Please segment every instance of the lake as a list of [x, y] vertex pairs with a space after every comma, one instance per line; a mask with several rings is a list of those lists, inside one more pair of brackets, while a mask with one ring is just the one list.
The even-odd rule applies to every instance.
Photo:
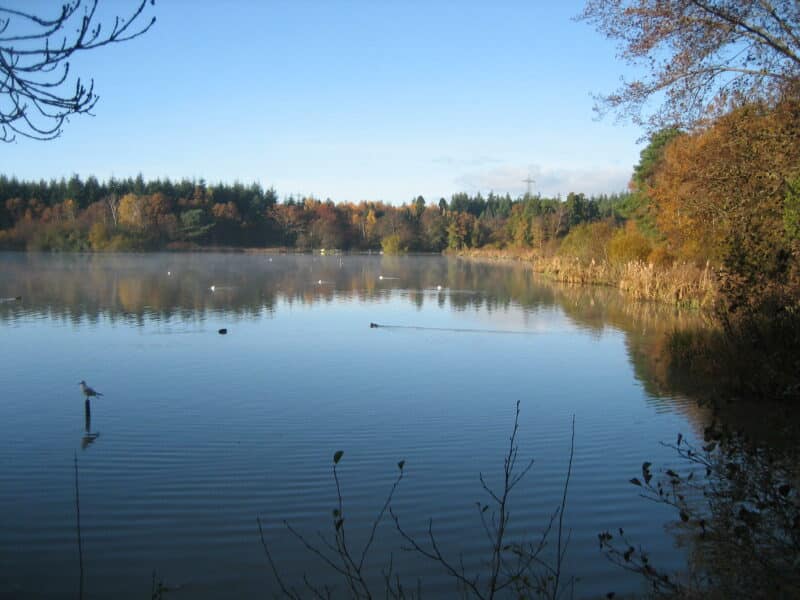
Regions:
[[[0, 254], [0, 298], [22, 297], [0, 303], [0, 533], [0, 598], [77, 597], [80, 584], [74, 461], [78, 459], [84, 598], [148, 598], [154, 574], [174, 589], [167, 598], [269, 597], [278, 590], [260, 542], [257, 516], [281, 574], [297, 585], [304, 573], [319, 584], [335, 581], [329, 570], [286, 530], [284, 519], [314, 542], [319, 531], [332, 536], [337, 493], [331, 470], [335, 451], [345, 452], [338, 466], [348, 540], [360, 549], [405, 459], [404, 474], [391, 503], [403, 526], [424, 543], [429, 520], [443, 552], [469, 571], [481, 569], [490, 550], [475, 502], [491, 502], [478, 478], [499, 487], [516, 405], [519, 400], [519, 464], [532, 457], [535, 465], [511, 494], [509, 540], [537, 540], [561, 500], [570, 454], [571, 422], [575, 419], [574, 457], [564, 519], [564, 536], [571, 532], [563, 568], [578, 598], [643, 592], [643, 581], [611, 564], [599, 549], [597, 533], [620, 527], [650, 551], [653, 562], [669, 572], [682, 569], [688, 552], [676, 543], [674, 512], [640, 498], [630, 482], [646, 460], [666, 470], [677, 458], [659, 442], [701, 436], [708, 415], [666, 385], [658, 352], [668, 331], [700, 321], [698, 315], [652, 304], [632, 303], [608, 288], [559, 286], [545, 281], [523, 265], [491, 264], [440, 257], [326, 256], [229, 253], [72, 255]], [[395, 571], [432, 598], [454, 595], [456, 586], [439, 565], [408, 551], [387, 514], [366, 561], [370, 579], [376, 581], [391, 554]], [[101, 392], [86, 415], [79, 380]], [[544, 553], [552, 558], [556, 541], [552, 534]]]

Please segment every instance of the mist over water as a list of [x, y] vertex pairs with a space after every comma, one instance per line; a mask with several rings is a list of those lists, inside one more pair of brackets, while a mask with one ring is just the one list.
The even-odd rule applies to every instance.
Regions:
[[[560, 500], [567, 464], [572, 414], [576, 420], [575, 460], [564, 523], [572, 532], [564, 570], [575, 579], [575, 597], [641, 591], [641, 581], [610, 564], [598, 549], [597, 533], [622, 526], [630, 537], [644, 542], [662, 569], [680, 569], [686, 558], [671, 536], [673, 513], [640, 499], [628, 481], [646, 460], [667, 467], [674, 458], [658, 441], [673, 441], [678, 432], [694, 440], [708, 418], [691, 400], [671, 391], [660, 355], [664, 335], [677, 326], [701, 325], [699, 316], [651, 304], [631, 303], [608, 288], [554, 286], [521, 265], [486, 264], [439, 257], [167, 254], [97, 255], [0, 254], [0, 298], [21, 298], [0, 303], [0, 532], [0, 597], [76, 597], [78, 585], [73, 456], [78, 453], [86, 597], [142, 598], [149, 593], [153, 569], [168, 584], [182, 586], [170, 596], [192, 598], [249, 597], [277, 590], [258, 539], [257, 516], [288, 580], [308, 572], [322, 583], [332, 578], [285, 530], [282, 520], [311, 535], [331, 531], [336, 492], [330, 469], [334, 451], [345, 450], [340, 466], [349, 535], [364, 540], [403, 459], [407, 466], [393, 506], [410, 531], [423, 533], [431, 517], [444, 551], [478, 569], [490, 551], [474, 503], [488, 501], [477, 476], [498, 483], [517, 400], [521, 401], [519, 453], [536, 461], [512, 496], [511, 538], [536, 538]], [[387, 519], [368, 562], [377, 576], [392, 552], [395, 570], [433, 597], [453, 594], [456, 588], [438, 566], [400, 550], [401, 541]], [[85, 414], [81, 379], [105, 395], [91, 400], [91, 416]]]

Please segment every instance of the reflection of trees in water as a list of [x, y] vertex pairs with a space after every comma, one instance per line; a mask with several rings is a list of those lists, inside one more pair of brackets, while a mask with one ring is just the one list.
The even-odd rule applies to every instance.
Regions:
[[668, 338], [674, 329], [703, 327], [703, 320], [698, 314], [654, 303], [629, 301], [614, 289], [597, 286], [564, 286], [544, 281], [525, 264], [502, 264], [433, 257], [393, 256], [333, 256], [199, 253], [195, 254], [49, 254], [3, 254], [4, 281], [0, 282], [0, 296], [23, 296], [23, 302], [0, 304], [0, 320], [9, 321], [27, 315], [43, 315], [57, 319], [95, 322], [103, 318], [141, 324], [150, 319], [200, 321], [214, 315], [253, 320], [279, 309], [280, 305], [327, 303], [339, 298], [363, 301], [405, 300], [421, 309], [427, 302], [456, 311], [507, 312], [517, 307], [527, 313], [558, 309], [576, 326], [598, 335], [610, 328], [624, 333], [634, 372], [654, 402], [672, 402], [662, 398], [683, 391], [670, 369]]
[[488, 311], [505, 310], [514, 304], [528, 309], [562, 306], [568, 316], [581, 326], [599, 331], [610, 325], [625, 330], [631, 318], [657, 320], [655, 305], [625, 302], [613, 289], [587, 287], [576, 288], [557, 287], [542, 281], [523, 265], [501, 265], [432, 257], [361, 256], [323, 257], [305, 255], [221, 254], [162, 254], [66, 255], [6, 254], [2, 258], [7, 276], [1, 294], [23, 295], [25, 304], [0, 306], [0, 318], [8, 319], [20, 311], [72, 318], [178, 316], [214, 311], [253, 316], [273, 310], [279, 301], [307, 303], [326, 302], [335, 298], [380, 299], [398, 290], [409, 291], [408, 300], [420, 306], [431, 300], [440, 305], [443, 297], [454, 310], [484, 309]]
[[419, 309], [429, 302], [455, 311], [484, 310], [488, 313], [506, 312], [517, 306], [527, 312], [559, 308], [577, 327], [599, 334], [610, 328], [624, 332], [636, 374], [652, 397], [670, 393], [664, 359], [665, 336], [674, 328], [702, 326], [702, 319], [695, 314], [652, 303], [630, 302], [613, 289], [594, 286], [562, 286], [544, 281], [523, 264], [510, 265], [431, 257], [389, 256], [333, 256], [242, 254], [157, 254], [92, 254], [88, 255], [4, 254], [2, 258], [5, 277], [0, 284], [0, 296], [23, 296], [23, 302], [0, 304], [0, 320], [7, 321], [26, 315], [43, 315], [57, 319], [95, 322], [103, 318], [143, 324], [147, 319], [201, 321], [213, 314], [255, 319], [278, 309], [280, 303], [321, 304], [344, 298], [366, 302], [405, 298]]
[[361, 302], [406, 301], [420, 309], [428, 303], [455, 311], [483, 311], [494, 314], [520, 310], [525, 314], [559, 310], [576, 326], [597, 336], [609, 330], [623, 332], [635, 376], [642, 384], [650, 401], [660, 410], [680, 410], [701, 427], [708, 423], [708, 413], [689, 402], [675, 403], [674, 396], [691, 396], [692, 389], [672, 364], [669, 340], [673, 330], [705, 327], [704, 319], [697, 313], [655, 303], [631, 301], [610, 287], [557, 285], [542, 279], [525, 264], [492, 263], [436, 257], [390, 256], [326, 256], [229, 253], [171, 254], [4, 254], [1, 259], [6, 277], [0, 283], [0, 296], [23, 296], [22, 302], [0, 304], [0, 321], [9, 321], [33, 314], [72, 322], [108, 320], [142, 325], [149, 320], [200, 322], [212, 316], [254, 320], [280, 309], [281, 303], [309, 305], [350, 298]]
[[[410, 290], [409, 300], [420, 306], [431, 299], [439, 303], [444, 295], [454, 309], [508, 307], [515, 296], [525, 294], [531, 304], [531, 283], [521, 270], [491, 269], [458, 261], [431, 258], [422, 263], [415, 257], [347, 257], [340, 262], [338, 258], [295, 255], [274, 256], [238, 254], [163, 254], [67, 255], [5, 254], [3, 260], [7, 277], [3, 285], [24, 298], [24, 305], [7, 305], [0, 307], [0, 318], [7, 320], [23, 312], [71, 319], [133, 317], [189, 318], [194, 314], [216, 311], [245, 316], [256, 316], [275, 309], [277, 302], [310, 304], [331, 301], [335, 298], [352, 298], [360, 300], [383, 299], [396, 290]], [[534, 286], [535, 304], [553, 305], [554, 301], [546, 286]], [[432, 294], [442, 285], [442, 293]]]
[[[33, 314], [74, 321], [123, 320], [142, 324], [149, 319], [200, 321], [214, 314], [256, 319], [287, 304], [317, 304], [343, 298], [377, 303], [392, 298], [421, 308], [427, 303], [457, 311], [507, 312], [518, 309], [529, 313], [559, 309], [573, 324], [598, 336], [609, 329], [622, 332], [634, 371], [656, 409], [674, 410], [683, 413], [700, 436], [714, 422], [733, 440], [717, 446], [709, 479], [700, 482], [701, 488], [713, 492], [712, 503], [703, 501], [701, 490], [698, 505], [678, 507], [690, 516], [686, 521], [676, 512], [676, 521], [689, 530], [696, 570], [737, 568], [771, 536], [792, 536], [771, 522], [781, 516], [771, 516], [763, 498], [776, 493], [798, 506], [797, 480], [775, 468], [796, 447], [798, 427], [786, 433], [779, 425], [792, 422], [788, 413], [739, 403], [700, 406], [691, 401], [675, 402], [674, 395], [701, 400], [714, 391], [714, 382], [702, 382], [675, 358], [675, 331], [703, 330], [708, 324], [701, 314], [653, 303], [630, 301], [609, 287], [556, 285], [543, 281], [526, 266], [476, 262], [441, 258], [359, 256], [337, 257], [231, 254], [64, 255], [8, 254], [2, 256], [4, 277], [0, 284], [0, 297], [23, 296], [22, 302], [0, 303], [0, 321], [9, 322]], [[743, 554], [702, 532], [714, 525], [721, 535], [735, 532], [749, 520], [764, 529], [748, 533], [754, 540]], [[94, 442], [87, 405], [85, 441]], [[756, 510], [764, 515], [756, 520], [748, 513]], [[670, 485], [671, 476], [663, 475], [663, 486]]]
[[798, 484], [798, 453], [796, 445], [769, 445], [733, 430], [726, 424], [713, 424], [704, 430], [703, 446], [693, 446], [680, 436], [672, 446], [680, 460], [680, 465], [654, 473], [650, 462], [643, 463], [641, 473], [631, 480], [646, 499], [674, 508], [678, 538], [691, 549], [686, 573], [676, 576], [662, 571], [648, 559], [646, 540], [643, 547], [625, 536], [624, 529], [599, 534], [601, 545], [611, 560], [624, 568], [642, 574], [658, 595], [677, 598], [796, 598], [800, 592], [800, 488]]

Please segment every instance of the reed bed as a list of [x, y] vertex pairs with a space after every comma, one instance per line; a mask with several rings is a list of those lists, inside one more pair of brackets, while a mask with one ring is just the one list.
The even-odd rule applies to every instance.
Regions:
[[533, 270], [559, 282], [583, 285], [603, 285], [617, 288], [636, 300], [648, 300], [677, 305], [706, 309], [712, 308], [718, 296], [717, 280], [708, 262], [703, 268], [687, 263], [677, 263], [662, 266], [640, 261], [613, 263], [607, 260], [591, 260], [587, 262], [573, 257], [557, 256], [543, 256], [532, 249], [509, 249], [488, 248], [468, 250], [458, 254], [468, 258], [518, 261], [531, 263]]

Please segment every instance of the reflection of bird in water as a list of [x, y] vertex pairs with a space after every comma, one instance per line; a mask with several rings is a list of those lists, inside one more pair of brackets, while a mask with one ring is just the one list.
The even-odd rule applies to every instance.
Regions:
[[85, 434], [81, 440], [81, 447], [83, 451], [99, 437], [99, 432], [93, 433], [91, 431], [91, 407], [89, 397], [85, 401]]
[[104, 395], [98, 392], [86, 384], [87, 383], [83, 380], [78, 383], [81, 387], [82, 392], [87, 399], [91, 397], [102, 396]]

